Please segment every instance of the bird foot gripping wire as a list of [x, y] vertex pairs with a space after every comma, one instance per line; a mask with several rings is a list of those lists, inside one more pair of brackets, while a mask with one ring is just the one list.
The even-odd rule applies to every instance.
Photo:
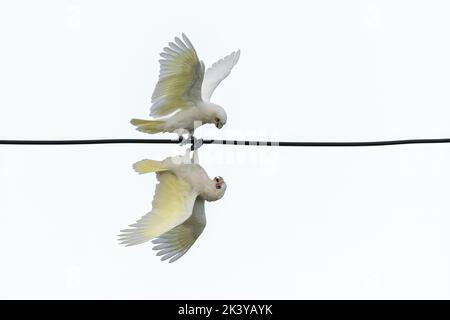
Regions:
[[190, 139], [191, 147], [191, 151], [194, 151], [200, 148], [203, 144], [203, 139], [198, 139], [193, 136], [192, 135]]
[[190, 135], [187, 137], [180, 135], [178, 139], [180, 146], [185, 146], [183, 145], [191, 144], [191, 151], [193, 151], [199, 148], [203, 145], [203, 139], [198, 139], [191, 135]]

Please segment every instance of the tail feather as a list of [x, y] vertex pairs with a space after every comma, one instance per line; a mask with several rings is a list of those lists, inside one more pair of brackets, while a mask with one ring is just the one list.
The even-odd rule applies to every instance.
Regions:
[[135, 128], [139, 131], [152, 134], [162, 132], [164, 128], [165, 122], [166, 121], [160, 120], [147, 120], [137, 119], [133, 119], [129, 122], [138, 128]]
[[134, 170], [139, 173], [142, 174], [153, 172], [157, 172], [164, 171], [168, 170], [166, 166], [164, 165], [162, 161], [157, 161], [148, 159], [144, 159], [135, 163], [133, 166]]

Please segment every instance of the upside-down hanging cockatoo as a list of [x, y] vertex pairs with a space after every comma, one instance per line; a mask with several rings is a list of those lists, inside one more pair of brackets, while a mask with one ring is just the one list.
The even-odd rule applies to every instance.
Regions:
[[196, 127], [206, 123], [211, 123], [220, 129], [227, 122], [227, 114], [221, 106], [210, 102], [212, 94], [221, 81], [227, 77], [240, 58], [240, 50], [236, 51], [216, 62], [205, 72], [205, 65], [198, 57], [195, 49], [186, 35], [182, 34], [182, 40], [176, 37], [174, 42], [170, 42], [168, 46], [164, 48], [161, 54], [159, 79], [152, 96], [152, 103], [150, 116], [154, 116], [155, 120], [132, 119], [131, 123], [140, 131], [152, 134], [162, 132], [175, 132], [181, 136], [185, 132], [189, 133], [188, 139], [192, 136]]
[[162, 260], [170, 259], [169, 263], [175, 261], [186, 253], [200, 235], [205, 227], [206, 223], [204, 201], [216, 201], [223, 197], [226, 189], [226, 183], [220, 176], [210, 179], [206, 172], [199, 164], [193, 163], [189, 160], [189, 152], [185, 156], [169, 157], [162, 161], [144, 160], [135, 163], [133, 167], [139, 173], [156, 172], [158, 182], [152, 204], [152, 211], [145, 215], [128, 229], [122, 230], [118, 241], [127, 246], [138, 245], [154, 238], [153, 243], [158, 244], [152, 249], [160, 250], [157, 255], [162, 256]]

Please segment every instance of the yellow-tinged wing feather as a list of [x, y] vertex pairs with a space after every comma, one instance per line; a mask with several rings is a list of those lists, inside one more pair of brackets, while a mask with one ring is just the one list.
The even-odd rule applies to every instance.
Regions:
[[181, 224], [191, 216], [194, 204], [197, 194], [188, 183], [179, 178], [169, 171], [157, 172], [157, 178], [160, 183], [157, 185], [152, 204], [152, 211], [145, 215], [134, 224], [130, 225], [130, 229], [121, 230], [119, 237], [119, 241], [127, 246], [137, 245], [159, 236], [177, 226]]
[[160, 60], [160, 72], [159, 79], [152, 96], [151, 116], [164, 116], [172, 113], [177, 110], [189, 107], [201, 100], [201, 89], [205, 70], [203, 62], [199, 60], [196, 52], [192, 44], [184, 34], [182, 35], [183, 41], [176, 37], [174, 42], [170, 42], [168, 47], [165, 47], [160, 55], [163, 59]]
[[133, 164], [133, 169], [138, 173], [143, 174], [152, 172], [156, 172], [165, 171], [169, 169], [164, 165], [165, 164], [161, 161], [157, 161], [148, 159], [144, 159]]
[[206, 221], [204, 205], [205, 200], [200, 197], [197, 197], [194, 206], [192, 215], [182, 224], [165, 233], [151, 242], [158, 244], [152, 249], [160, 251], [156, 255], [162, 256], [161, 260], [166, 260], [170, 258], [169, 263], [176, 261], [186, 253], [198, 238], [206, 226]]

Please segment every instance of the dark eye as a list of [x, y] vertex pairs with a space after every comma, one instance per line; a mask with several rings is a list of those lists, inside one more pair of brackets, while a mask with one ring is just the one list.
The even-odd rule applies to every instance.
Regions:
[[220, 122], [220, 119], [219, 118], [215, 118], [215, 122]]
[[219, 178], [217, 177], [216, 177], [213, 179], [217, 182], [219, 182]]

